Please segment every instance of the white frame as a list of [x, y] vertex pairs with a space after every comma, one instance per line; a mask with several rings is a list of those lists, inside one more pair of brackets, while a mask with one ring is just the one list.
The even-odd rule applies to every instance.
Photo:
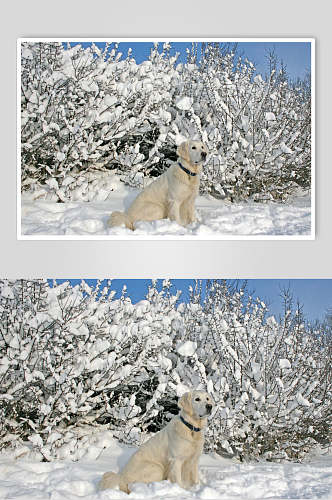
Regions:
[[[52, 37], [44, 38], [18, 38], [17, 41], [17, 240], [102, 240], [106, 241], [121, 240], [139, 241], [137, 240], [176, 240], [180, 241], [187, 240], [205, 241], [236, 240], [315, 240], [316, 217], [315, 210], [316, 187], [315, 178], [315, 159], [316, 155], [315, 144], [315, 91], [315, 38], [286, 38], [282, 37], [264, 38], [243, 37], [231, 38], [174, 38], [168, 39], [164, 37], [160, 41], [156, 38], [124, 38], [120, 37], [110, 38], [87, 37], [63, 38]], [[311, 108], [311, 143], [312, 148], [311, 153], [311, 230], [310, 235], [247, 235], [211, 235], [206, 237], [186, 235], [134, 235], [98, 235], [93, 236], [85, 235], [21, 235], [21, 143], [20, 139], [21, 125], [20, 107], [21, 95], [20, 81], [21, 71], [21, 46], [22, 42], [54, 42], [52, 41], [61, 42], [157, 42], [261, 42], [306, 42], [311, 44], [311, 87], [312, 91]]]

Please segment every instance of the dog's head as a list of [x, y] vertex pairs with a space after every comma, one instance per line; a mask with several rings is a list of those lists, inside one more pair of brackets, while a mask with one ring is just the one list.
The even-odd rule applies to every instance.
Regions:
[[197, 165], [203, 163], [206, 159], [208, 151], [206, 146], [203, 142], [190, 140], [184, 142], [179, 145], [177, 149], [177, 153], [179, 158], [184, 160], [192, 166]]
[[213, 403], [212, 399], [208, 393], [204, 391], [192, 391], [184, 394], [180, 399], [178, 403], [179, 408], [186, 414], [195, 418], [198, 419], [206, 417], [212, 413]]

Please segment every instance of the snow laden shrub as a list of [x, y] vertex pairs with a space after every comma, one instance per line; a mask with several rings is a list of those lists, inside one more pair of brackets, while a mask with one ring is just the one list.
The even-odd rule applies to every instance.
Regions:
[[2, 352], [1, 365], [1, 445], [4, 446], [8, 440], [13, 444], [29, 440], [40, 450], [44, 458], [48, 459], [51, 445], [65, 439], [63, 431], [68, 425], [76, 422], [82, 415], [86, 415], [94, 404], [93, 380], [87, 386], [83, 381], [93, 370], [94, 361], [107, 347], [103, 342], [102, 337], [95, 339], [95, 329], [102, 333], [107, 316], [103, 291], [99, 291], [98, 286], [93, 290], [83, 283], [80, 287], [72, 289], [67, 283], [51, 288], [44, 281], [30, 282], [23, 280], [3, 284], [1, 292], [1, 348]]
[[47, 198], [61, 201], [78, 200], [91, 201], [96, 196], [105, 199], [111, 195], [112, 187], [106, 179], [102, 191], [93, 181], [96, 173], [118, 172], [125, 183], [140, 188], [153, 177], [161, 174], [176, 157], [176, 145], [188, 138], [203, 140], [209, 148], [210, 155], [202, 176], [201, 191], [221, 198], [265, 200], [284, 200], [298, 188], [309, 190], [311, 182], [311, 120], [310, 87], [306, 81], [291, 85], [284, 70], [278, 70], [276, 62], [271, 65], [270, 74], [265, 78], [255, 74], [255, 68], [252, 63], [237, 56], [235, 47], [222, 44], [207, 43], [202, 45], [200, 57], [194, 43], [185, 63], [177, 64], [178, 54], [170, 56], [171, 44], [164, 43], [161, 51], [155, 43], [148, 59], [137, 65], [130, 49], [125, 59], [119, 51], [117, 44], [105, 44], [103, 51], [94, 44], [87, 48], [52, 42], [29, 43], [22, 43], [21, 77], [21, 143], [22, 189], [32, 191], [35, 198]]
[[136, 442], [140, 439], [140, 434], [152, 429], [156, 430], [163, 423], [166, 416], [160, 403], [165, 399], [165, 379], [173, 364], [166, 356], [173, 339], [164, 332], [171, 329], [171, 323], [179, 314], [174, 306], [179, 296], [171, 296], [167, 290], [167, 283], [161, 292], [157, 292], [155, 286], [151, 286], [147, 298], [134, 306], [124, 292], [120, 300], [112, 300], [114, 293], [107, 286], [102, 288], [100, 283], [92, 289], [84, 282], [72, 288], [68, 282], [50, 287], [43, 281], [32, 282], [23, 281], [0, 282], [1, 309], [0, 366], [1, 391], [0, 396], [0, 446], [17, 445], [30, 441], [43, 459], [49, 460], [53, 457], [63, 458], [77, 455], [78, 440], [73, 429], [86, 425], [109, 425], [122, 441]]
[[245, 289], [237, 289], [225, 282], [214, 281], [210, 284], [203, 309], [196, 321], [196, 334], [191, 336], [199, 346], [197, 353], [199, 359], [204, 365], [207, 379], [217, 404], [217, 409], [209, 424], [209, 444], [218, 451], [224, 450], [243, 459], [263, 456], [268, 459], [301, 459], [313, 445], [327, 445], [331, 437], [331, 367], [330, 363], [331, 335], [324, 327], [313, 329], [306, 326], [300, 306], [293, 310], [291, 297], [286, 293], [284, 314], [280, 321], [267, 315], [267, 306], [260, 300], [246, 295]]
[[326, 326], [309, 327], [304, 321], [300, 309], [292, 310], [289, 298], [285, 297], [285, 313], [280, 321], [268, 316], [266, 304], [227, 282], [212, 281], [204, 292], [200, 283], [191, 292], [189, 303], [179, 303], [179, 294], [172, 291], [172, 283], [166, 279], [161, 286], [157, 281], [151, 282], [145, 299], [133, 305], [124, 288], [120, 298], [116, 298], [110, 283], [100, 282], [91, 287], [84, 280], [78, 285], [50, 283], [42, 280], [0, 280], [0, 448], [15, 447], [17, 456], [33, 453], [35, 458], [46, 460], [57, 458], [80, 459], [84, 454], [84, 447], [90, 433], [95, 442], [102, 440], [106, 429], [121, 441], [137, 445], [164, 426], [174, 414], [178, 413], [177, 400], [183, 393], [194, 388], [209, 390], [216, 403], [207, 431], [206, 450], [232, 454], [242, 459], [262, 457], [270, 459], [301, 459], [310, 448], [316, 445], [325, 446], [330, 439], [331, 419], [331, 330]]
[[202, 133], [208, 145], [211, 154], [208, 164], [203, 171], [202, 191], [223, 197], [228, 196], [233, 200], [251, 198], [257, 201], [272, 200], [284, 200], [297, 188], [310, 189], [311, 175], [311, 114], [310, 93], [305, 85], [292, 86], [289, 82], [284, 67], [278, 70], [276, 59], [270, 60], [270, 73], [264, 80], [260, 74], [255, 76], [255, 67], [250, 61], [237, 56], [236, 48], [219, 44], [203, 44], [201, 60], [197, 63], [197, 55], [193, 56], [193, 65], [186, 65], [183, 71], [183, 77], [186, 82], [187, 93], [191, 103], [186, 112], [188, 117]]
[[36, 189], [36, 195], [41, 197], [51, 193], [61, 201], [80, 198], [85, 201], [91, 201], [91, 191], [87, 174], [93, 171], [114, 169], [124, 173], [128, 183], [135, 185], [140, 183], [141, 175], [158, 174], [164, 167], [158, 167], [158, 163], [163, 161], [163, 150], [166, 137], [165, 126], [171, 119], [171, 114], [166, 109], [171, 98], [169, 91], [177, 75], [173, 67], [177, 57], [169, 58], [165, 51], [160, 55], [156, 48], [152, 51], [150, 59], [137, 66], [129, 51], [126, 60], [121, 60], [122, 55], [117, 49], [117, 44], [107, 44], [102, 52], [95, 44], [85, 50], [79, 45], [65, 48], [61, 43], [22, 43], [22, 120], [21, 142], [22, 146], [22, 189]]

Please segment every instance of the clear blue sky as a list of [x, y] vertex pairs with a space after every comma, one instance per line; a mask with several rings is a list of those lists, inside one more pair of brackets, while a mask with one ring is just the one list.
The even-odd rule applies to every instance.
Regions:
[[[291, 79], [303, 78], [311, 67], [311, 47], [309, 42], [238, 42], [238, 53], [246, 57], [255, 64], [257, 72], [263, 76], [267, 73], [268, 67], [266, 57], [269, 51], [274, 49], [279, 59], [285, 63], [288, 72]], [[132, 48], [134, 58], [138, 64], [149, 57], [150, 51], [153, 46], [153, 42], [121, 42], [118, 49], [123, 53], [123, 57], [127, 56], [128, 49]], [[184, 62], [186, 58], [186, 48], [191, 48], [191, 42], [171, 42], [171, 54], [180, 53], [179, 61]], [[87, 42], [83, 42], [82, 45], [85, 46], [91, 45]], [[96, 44], [101, 47], [105, 44], [101, 42]], [[164, 42], [160, 42], [160, 51]]]
[[[282, 312], [282, 306], [280, 298], [280, 289], [289, 287], [295, 301], [297, 300], [304, 305], [304, 313], [307, 319], [311, 321], [318, 319], [323, 319], [327, 308], [332, 307], [332, 279], [252, 279], [248, 281], [248, 289], [253, 295], [261, 298], [269, 307], [269, 314], [277, 316]], [[134, 304], [144, 298], [151, 280], [141, 279], [116, 279], [112, 281], [112, 288], [117, 291], [116, 297], [120, 297], [123, 286], [126, 285], [128, 294]], [[182, 289], [182, 300], [185, 301], [189, 298], [188, 287], [194, 284], [195, 280], [189, 279], [172, 279], [173, 291]], [[89, 284], [93, 284], [97, 280], [86, 280]], [[81, 280], [70, 280], [73, 285], [77, 283]], [[162, 280], [159, 280], [159, 287], [161, 286]], [[66, 280], [56, 280], [62, 282]]]

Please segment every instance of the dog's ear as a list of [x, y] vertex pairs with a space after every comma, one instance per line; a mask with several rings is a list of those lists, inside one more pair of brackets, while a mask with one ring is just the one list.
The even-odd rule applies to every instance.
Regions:
[[178, 407], [183, 410], [183, 411], [189, 415], [192, 415], [193, 412], [192, 407], [192, 396], [190, 392], [186, 392], [180, 399], [178, 402]]
[[177, 151], [177, 155], [181, 158], [188, 160], [188, 143], [189, 142], [185, 141], [178, 146]]

